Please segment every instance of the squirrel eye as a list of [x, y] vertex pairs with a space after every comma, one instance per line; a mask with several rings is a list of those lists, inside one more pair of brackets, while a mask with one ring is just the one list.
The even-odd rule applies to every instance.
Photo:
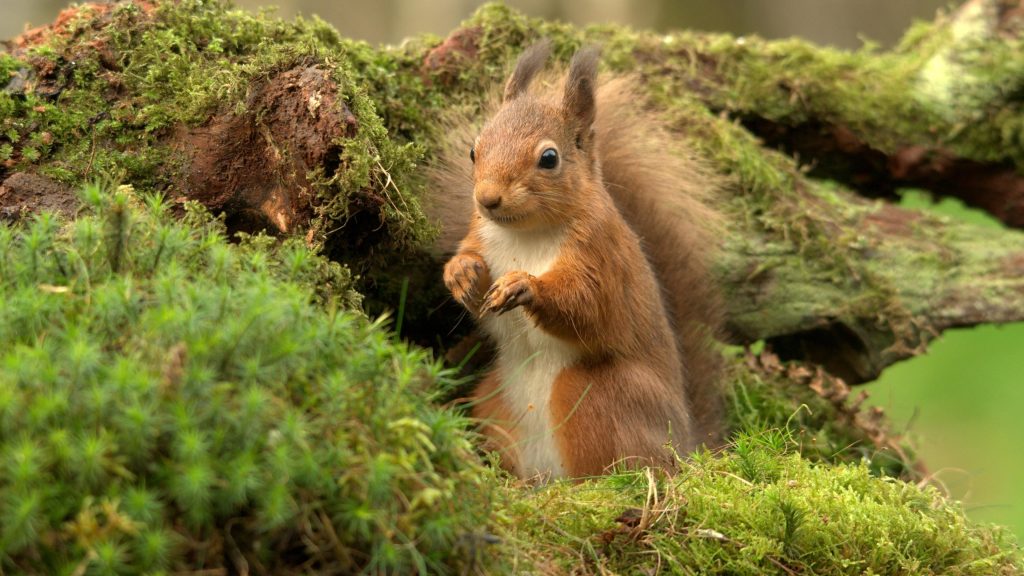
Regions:
[[471, 147], [470, 149], [469, 156], [471, 160], [471, 162], [475, 163], [475, 147]]
[[538, 165], [540, 168], [547, 169], [554, 169], [558, 164], [558, 152], [553, 148], [547, 148], [542, 153]]

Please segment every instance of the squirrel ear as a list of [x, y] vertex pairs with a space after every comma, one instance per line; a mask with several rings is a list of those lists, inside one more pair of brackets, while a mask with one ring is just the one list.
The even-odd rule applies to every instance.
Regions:
[[588, 47], [577, 52], [572, 59], [565, 86], [565, 91], [562, 104], [563, 112], [568, 120], [575, 122], [578, 133], [578, 139], [585, 139], [590, 133], [590, 129], [595, 117], [595, 89], [598, 63], [600, 58], [600, 50], [596, 47]]
[[504, 92], [503, 101], [508, 101], [518, 96], [528, 88], [534, 76], [543, 69], [551, 51], [551, 40], [543, 39], [528, 47], [518, 58], [514, 71], [507, 81]]

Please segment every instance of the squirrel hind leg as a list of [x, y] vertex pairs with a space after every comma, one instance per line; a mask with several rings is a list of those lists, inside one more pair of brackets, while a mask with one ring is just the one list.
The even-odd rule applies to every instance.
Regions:
[[613, 362], [591, 367], [577, 365], [563, 370], [554, 383], [550, 401], [552, 422], [565, 469], [570, 478], [605, 474], [611, 466], [623, 465], [629, 468], [648, 466], [672, 468], [674, 464], [673, 452], [665, 445], [671, 440], [677, 453], [686, 453], [693, 449], [690, 428], [690, 419], [683, 400], [672, 393], [663, 380], [650, 369], [626, 362]]
[[482, 448], [486, 451], [493, 451], [499, 454], [501, 467], [512, 474], [521, 477], [518, 447], [519, 441], [515, 429], [513, 412], [503, 398], [501, 392], [501, 382], [497, 374], [492, 371], [483, 378], [476, 388], [472, 396], [473, 406], [471, 413], [473, 418], [479, 422], [481, 433], [486, 437]]

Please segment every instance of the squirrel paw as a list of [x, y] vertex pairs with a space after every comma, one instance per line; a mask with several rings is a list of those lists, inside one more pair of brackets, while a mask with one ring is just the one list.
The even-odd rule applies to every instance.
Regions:
[[497, 280], [484, 296], [481, 311], [481, 315], [492, 313], [502, 314], [520, 306], [528, 305], [533, 302], [535, 296], [536, 278], [524, 271], [514, 271], [506, 274]]
[[482, 287], [490, 279], [486, 263], [480, 256], [474, 254], [462, 253], [456, 255], [446, 263], [443, 275], [444, 282], [455, 300], [471, 311], [476, 309], [479, 304]]

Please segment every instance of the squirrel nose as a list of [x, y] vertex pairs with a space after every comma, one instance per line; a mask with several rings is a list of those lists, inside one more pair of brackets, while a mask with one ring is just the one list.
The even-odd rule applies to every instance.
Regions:
[[501, 189], [497, 186], [484, 184], [476, 187], [475, 194], [477, 202], [483, 207], [489, 209], [494, 209], [500, 206], [502, 200]]
[[492, 196], [481, 196], [479, 199], [479, 203], [484, 207], [488, 209], [493, 209], [498, 207], [501, 203], [501, 195], [494, 195]]

